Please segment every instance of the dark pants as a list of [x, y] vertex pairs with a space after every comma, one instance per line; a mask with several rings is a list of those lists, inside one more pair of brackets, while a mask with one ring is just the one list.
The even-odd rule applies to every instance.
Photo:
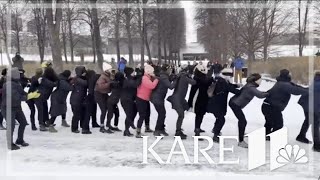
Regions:
[[111, 121], [113, 117], [114, 114], [115, 117], [114, 122], [114, 126], [116, 126], [117, 128], [119, 121], [119, 110], [117, 104], [109, 103], [107, 105], [108, 112], [107, 117], [107, 125], [105, 126], [110, 127], [111, 127]]
[[[52, 116], [50, 119], [49, 124], [54, 124], [56, 119], [58, 116]], [[64, 121], [66, 118], [66, 114], [64, 114], [62, 115], [61, 116]]]
[[224, 115], [220, 114], [214, 114], [214, 115], [216, 119], [215, 124], [213, 130], [214, 135], [217, 136], [219, 135], [225, 123], [225, 119]]
[[283, 119], [282, 112], [275, 107], [267, 104], [263, 104], [262, 107], [262, 113], [264, 114], [266, 122], [265, 124], [266, 132], [267, 135], [280, 129], [283, 127]]
[[203, 120], [204, 114], [200, 113], [202, 114], [196, 114], [195, 121], [195, 129], [200, 129], [201, 127], [202, 122]]
[[41, 98], [35, 100], [35, 104], [37, 108], [38, 112], [38, 115], [39, 125], [45, 125], [45, 122], [49, 120], [49, 116], [48, 107], [47, 100], [44, 100]]
[[26, 102], [30, 110], [30, 121], [32, 126], [35, 126], [35, 104], [34, 100], [30, 100], [26, 101]]
[[158, 104], [154, 104], [154, 106], [158, 114], [158, 117], [156, 125], [155, 130], [159, 130], [160, 131], [164, 130], [165, 126], [166, 110], [164, 104], [165, 103], [160, 103]]
[[85, 118], [86, 112], [86, 110], [85, 105], [84, 105], [80, 104], [82, 105], [72, 105], [72, 110], [73, 114], [72, 121], [71, 125], [72, 131], [78, 130], [79, 123], [80, 121], [80, 125], [83, 130], [89, 130], [89, 122], [87, 118]]
[[240, 107], [232, 102], [230, 102], [229, 106], [230, 106], [238, 120], [238, 128], [239, 138], [239, 142], [242, 142], [244, 140], [244, 136], [245, 130], [247, 123], [246, 119], [241, 107]]
[[95, 99], [100, 108], [101, 112], [100, 119], [101, 126], [104, 126], [105, 119], [107, 112], [107, 106], [108, 94], [103, 94], [99, 92], [95, 92]]
[[91, 120], [92, 126], [97, 124], [97, 120], [96, 116], [97, 112], [97, 104], [95, 100], [94, 95], [89, 94], [87, 97], [86, 102], [86, 118], [88, 118], [87, 122], [88, 120], [90, 123], [90, 117], [92, 121]]
[[0, 114], [0, 126], [3, 126], [3, 120], [4, 118], [1, 111]]
[[309, 128], [310, 124], [312, 125], [312, 131], [314, 144], [319, 145], [320, 145], [320, 129], [319, 131], [320, 125], [320, 119], [319, 113], [314, 113], [314, 116], [313, 123], [311, 122], [309, 122], [309, 112], [305, 110], [304, 111], [305, 119], [301, 128], [299, 135], [303, 137], [306, 137], [306, 134]]
[[175, 108], [174, 108], [176, 111], [178, 115], [178, 118], [176, 124], [176, 131], [181, 131], [182, 127], [182, 125], [184, 118], [184, 112], [185, 110], [182, 105], [175, 105]]
[[145, 125], [148, 126], [149, 126], [150, 120], [150, 105], [149, 101], [145, 101], [145, 100], [138, 98], [137, 97], [136, 103], [137, 105], [137, 109], [139, 113], [139, 118], [137, 126], [139, 128], [141, 128], [144, 121], [145, 121]]
[[129, 101], [123, 100], [125, 101], [121, 101], [121, 104], [123, 108], [126, 115], [125, 124], [125, 130], [129, 130], [130, 126], [134, 123], [135, 116], [136, 118], [137, 110], [136, 104], [135, 102], [130, 100], [131, 101], [127, 100]]
[[190, 90], [188, 101], [188, 103], [189, 107], [193, 107], [193, 100], [196, 93], [199, 87], [197, 85], [193, 85]]
[[[11, 109], [11, 119], [6, 119], [7, 125], [7, 139], [8, 147], [10, 147], [13, 142], [13, 134], [15, 127], [15, 121], [17, 120], [19, 124], [17, 140], [17, 142], [23, 142], [24, 140], [24, 134], [25, 128], [27, 124], [27, 121], [24, 114], [22, 109], [21, 106], [20, 107], [12, 108]], [[6, 107], [4, 107], [3, 106], [2, 111], [4, 118], [7, 118]]]

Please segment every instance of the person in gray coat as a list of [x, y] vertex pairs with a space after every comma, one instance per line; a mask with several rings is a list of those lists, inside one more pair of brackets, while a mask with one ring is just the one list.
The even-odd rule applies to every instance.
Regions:
[[21, 57], [19, 52], [17, 52], [15, 56], [15, 57], [12, 58], [12, 63], [13, 61], [12, 67], [17, 67], [19, 69], [23, 69], [23, 65], [24, 59]]
[[258, 88], [261, 82], [261, 75], [256, 73], [254, 73], [247, 78], [247, 84], [241, 89], [241, 93], [232, 97], [229, 102], [229, 105], [238, 119], [239, 141], [238, 147], [248, 148], [248, 144], [244, 141], [244, 136], [245, 130], [247, 123], [247, 121], [243, 112], [242, 109], [248, 105], [254, 97], [261, 98], [265, 98], [269, 95], [268, 94], [267, 92], [262, 92], [256, 89]]
[[51, 104], [50, 113], [51, 117], [48, 124], [49, 124], [49, 132], [53, 133], [58, 131], [54, 128], [54, 123], [57, 117], [61, 115], [62, 117], [62, 126], [66, 127], [70, 127], [66, 121], [67, 104], [66, 101], [69, 92], [73, 90], [73, 87], [70, 82], [71, 80], [70, 76], [72, 71], [66, 70], [59, 75], [59, 80], [56, 88], [51, 95]]
[[169, 75], [168, 70], [170, 70], [170, 69], [169, 65], [164, 64], [161, 68], [160, 76], [159, 78], [159, 82], [157, 86], [153, 91], [151, 95], [151, 102], [153, 103], [156, 110], [158, 114], [158, 117], [154, 133], [154, 136], [162, 136], [160, 135], [168, 136], [168, 135], [165, 130], [165, 117], [166, 119], [165, 99], [168, 89], [173, 89], [176, 85], [176, 78], [170, 78]]
[[175, 136], [180, 136], [182, 140], [183, 139], [187, 139], [187, 135], [184, 134], [181, 129], [184, 117], [184, 111], [188, 110], [189, 108], [188, 102], [185, 99], [188, 89], [189, 84], [194, 85], [196, 84], [196, 82], [191, 76], [188, 72], [187, 66], [183, 65], [181, 67], [181, 71], [178, 76], [175, 89], [174, 92], [167, 100], [172, 104], [172, 108], [178, 113], [178, 117], [176, 127], [176, 131]]

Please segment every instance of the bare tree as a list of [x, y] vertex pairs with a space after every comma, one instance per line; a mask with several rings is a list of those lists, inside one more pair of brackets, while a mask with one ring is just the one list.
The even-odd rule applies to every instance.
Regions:
[[12, 64], [9, 52], [8, 42], [10, 37], [9, 36], [7, 32], [7, 17], [11, 14], [9, 13], [8, 12], [8, 5], [6, 4], [0, 4], [0, 21], [1, 35], [1, 39], [4, 43], [4, 46], [7, 58], [10, 65]]
[[304, 16], [302, 16], [303, 12], [302, 11], [302, 7], [301, 0], [299, 0], [298, 11], [298, 31], [299, 49], [299, 55], [300, 57], [303, 56], [303, 50], [306, 44], [306, 34], [307, 30], [308, 20], [309, 7], [311, 3], [311, 0], [307, 0], [304, 13]]
[[38, 48], [39, 50], [40, 62], [41, 64], [44, 60], [44, 53], [46, 44], [47, 32], [46, 25], [47, 27], [46, 20], [46, 15], [45, 10], [44, 8], [37, 5], [38, 7], [33, 8], [32, 10], [34, 17], [35, 22], [35, 26], [34, 29], [36, 29], [37, 41]]

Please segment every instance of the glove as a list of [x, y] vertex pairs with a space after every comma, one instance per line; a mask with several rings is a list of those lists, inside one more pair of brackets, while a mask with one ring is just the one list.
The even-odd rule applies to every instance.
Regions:
[[42, 77], [38, 78], [38, 82], [40, 85], [42, 81]]
[[32, 92], [27, 95], [27, 100], [39, 98], [41, 94], [37, 91], [33, 92]]

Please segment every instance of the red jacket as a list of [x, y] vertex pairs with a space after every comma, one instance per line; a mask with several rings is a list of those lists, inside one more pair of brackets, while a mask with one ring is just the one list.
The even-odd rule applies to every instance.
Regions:
[[157, 85], [159, 81], [160, 80], [156, 79], [153, 81], [152, 81], [150, 76], [145, 74], [142, 78], [142, 81], [140, 85], [137, 89], [137, 97], [146, 101], [149, 101], [151, 96], [152, 91]]

